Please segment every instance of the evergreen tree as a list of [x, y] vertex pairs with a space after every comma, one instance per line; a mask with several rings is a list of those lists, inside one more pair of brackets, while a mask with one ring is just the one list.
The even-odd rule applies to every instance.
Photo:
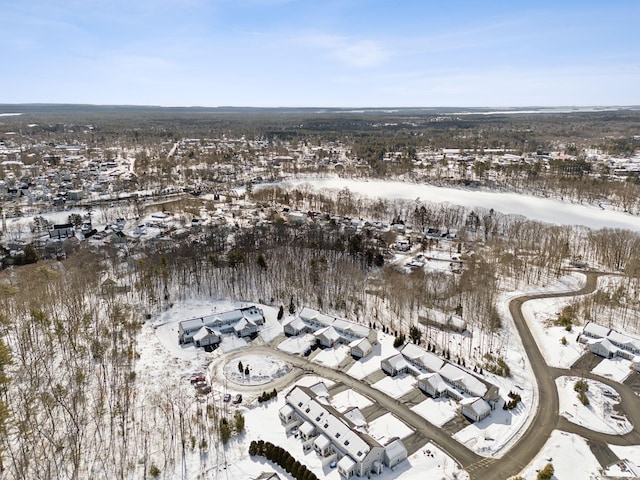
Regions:
[[293, 296], [291, 296], [289, 306], [289, 313], [293, 315], [294, 313], [295, 315], [296, 308], [294, 303]]

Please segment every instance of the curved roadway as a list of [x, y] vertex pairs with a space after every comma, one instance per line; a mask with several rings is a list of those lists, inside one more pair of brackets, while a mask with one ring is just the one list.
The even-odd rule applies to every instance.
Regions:
[[[539, 404], [533, 419], [520, 439], [503, 457], [498, 459], [483, 457], [456, 441], [444, 431], [428, 422], [405, 405], [369, 385], [338, 370], [314, 363], [303, 357], [289, 354], [268, 346], [257, 346], [252, 348], [252, 353], [259, 352], [280, 357], [305, 372], [317, 375], [342, 384], [370, 398], [408, 424], [455, 459], [468, 472], [472, 479], [489, 479], [504, 480], [521, 472], [536, 456], [555, 429], [575, 433], [592, 440], [621, 445], [640, 445], [640, 401], [629, 386], [587, 373], [549, 367], [543, 357], [522, 313], [522, 305], [529, 300], [583, 295], [595, 291], [598, 277], [604, 274], [595, 272], [583, 272], [586, 276], [586, 285], [577, 291], [526, 295], [513, 299], [508, 305], [537, 381]], [[634, 425], [634, 430], [624, 435], [610, 435], [596, 432], [572, 423], [559, 415], [559, 399], [555, 381], [559, 376], [574, 375], [593, 379], [609, 385], [619, 393], [623, 410]]]
[[[589, 373], [580, 372], [570, 369], [553, 368], [548, 366], [522, 314], [522, 305], [529, 300], [558, 297], [578, 296], [594, 292], [597, 287], [597, 280], [601, 273], [585, 272], [586, 280], [585, 286], [575, 292], [551, 293], [521, 296], [511, 301], [509, 308], [536, 379], [538, 388], [539, 404], [533, 420], [517, 444], [513, 447], [500, 459], [485, 459], [475, 465], [465, 465], [473, 478], [484, 479], [505, 479], [516, 475], [526, 467], [542, 448], [550, 436], [552, 431], [556, 429], [578, 434], [588, 439], [603, 441], [607, 443], [625, 445], [640, 444], [640, 406], [637, 397], [630, 387]], [[622, 408], [634, 425], [634, 429], [626, 435], [609, 435], [593, 431], [570, 422], [559, 415], [559, 401], [557, 387], [555, 382], [556, 378], [569, 375], [581, 376], [599, 381], [612, 387], [619, 393]]]

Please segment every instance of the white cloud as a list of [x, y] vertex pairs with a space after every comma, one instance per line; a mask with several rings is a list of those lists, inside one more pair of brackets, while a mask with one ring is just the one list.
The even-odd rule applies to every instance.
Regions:
[[352, 39], [347, 37], [328, 35], [312, 35], [305, 38], [304, 42], [310, 45], [324, 50], [329, 57], [337, 60], [345, 65], [358, 68], [378, 66], [385, 62], [390, 56], [389, 51], [377, 42], [365, 39], [361, 40]]

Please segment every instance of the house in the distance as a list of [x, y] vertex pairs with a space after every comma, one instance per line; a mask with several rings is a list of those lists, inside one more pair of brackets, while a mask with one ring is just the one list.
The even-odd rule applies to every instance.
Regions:
[[53, 226], [52, 230], [49, 231], [50, 239], [65, 239], [71, 237], [75, 237], [75, 226], [71, 223], [64, 224], [57, 224]]

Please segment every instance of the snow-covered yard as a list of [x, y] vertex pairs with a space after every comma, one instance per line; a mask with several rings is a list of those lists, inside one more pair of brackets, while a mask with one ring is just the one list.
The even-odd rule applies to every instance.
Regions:
[[332, 368], [336, 367], [348, 357], [350, 353], [350, 348], [346, 345], [336, 345], [336, 346], [322, 350], [319, 350], [317, 354], [313, 358], [313, 362], [327, 366]]
[[379, 370], [381, 361], [398, 353], [398, 352], [393, 346], [394, 337], [378, 331], [378, 341], [376, 345], [374, 345], [371, 353], [365, 357], [358, 360], [351, 366], [347, 372], [348, 375], [360, 380]]
[[568, 479], [595, 480], [600, 478], [599, 471], [600, 465], [592, 453], [585, 439], [577, 435], [564, 432], [555, 429], [542, 449], [531, 463], [520, 474], [526, 480], [535, 480], [537, 476], [537, 471], [543, 468], [549, 463], [553, 465], [555, 473], [553, 478], [561, 480]]
[[311, 333], [302, 335], [290, 337], [284, 340], [279, 344], [277, 348], [287, 353], [296, 354], [300, 354], [309, 348], [315, 343], [315, 338]]
[[616, 394], [606, 384], [587, 379], [588, 389], [586, 395], [589, 401], [589, 405], [583, 405], [578, 398], [574, 386], [580, 378], [567, 376], [556, 379], [556, 384], [558, 388], [560, 414], [572, 422], [595, 431], [610, 434], [623, 434], [629, 432], [633, 427], [625, 418], [616, 414], [612, 406], [619, 402], [614, 398]]
[[[569, 368], [584, 352], [584, 345], [577, 342], [577, 337], [582, 330], [582, 326], [574, 326], [571, 331], [567, 331], [564, 327], [552, 325], [563, 307], [569, 304], [570, 297], [559, 297], [533, 300], [524, 303], [522, 311], [526, 321], [548, 365], [560, 368]], [[565, 342], [563, 346], [563, 337]]]
[[384, 445], [395, 437], [405, 438], [413, 433], [412, 429], [392, 414], [388, 413], [370, 422], [368, 430], [370, 435], [381, 444]]
[[411, 409], [432, 424], [440, 427], [456, 416], [459, 406], [457, 402], [447, 397], [432, 398], [428, 397], [423, 401]]
[[412, 375], [404, 373], [406, 374], [401, 374], [394, 377], [387, 376], [381, 380], [372, 385], [372, 387], [377, 389], [396, 399], [401, 397], [404, 395], [413, 391], [417, 388], [417, 380]]

